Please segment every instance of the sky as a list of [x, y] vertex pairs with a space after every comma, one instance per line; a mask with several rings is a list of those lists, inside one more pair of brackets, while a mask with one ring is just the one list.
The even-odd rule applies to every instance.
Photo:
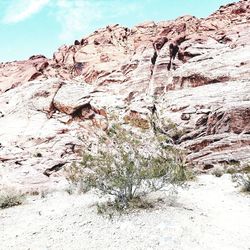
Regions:
[[79, 39], [93, 32], [97, 29], [113, 24], [119, 23], [123, 26], [132, 27], [137, 24], [147, 21], [154, 21], [171, 20], [187, 14], [199, 17], [206, 17], [223, 5], [234, 1], [232, 0], [133, 0], [0, 0], [0, 62], [28, 59], [31, 55], [42, 54], [51, 59], [53, 53], [63, 44], [72, 44], [75, 39]]

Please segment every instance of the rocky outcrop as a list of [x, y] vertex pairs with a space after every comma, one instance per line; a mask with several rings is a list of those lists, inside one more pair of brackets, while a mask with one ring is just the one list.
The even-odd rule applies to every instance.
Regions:
[[4, 63], [0, 63], [0, 93], [5, 92], [13, 88], [14, 88], [23, 83], [37, 79], [44, 79], [43, 73], [45, 69], [49, 66], [49, 60], [47, 59], [43, 56], [39, 55], [40, 56], [34, 56], [30, 57], [30, 59], [26, 61], [19, 61]]
[[223, 163], [229, 163], [235, 159], [239, 164], [242, 161], [249, 161], [249, 155], [244, 152], [249, 152], [250, 146], [249, 127], [250, 121], [249, 117], [250, 97], [250, 82], [246, 80], [238, 81], [221, 83], [217, 83], [201, 86], [194, 88], [186, 88], [179, 90], [173, 90], [168, 92], [156, 102], [157, 111], [159, 115], [160, 127], [167, 126], [170, 120], [176, 127], [180, 136], [177, 139], [176, 143], [189, 150], [189, 159], [193, 161], [196, 165], [203, 167], [214, 164], [218, 162]]
[[[98, 139], [105, 131], [109, 125], [109, 117], [114, 115], [130, 129], [149, 131], [154, 130], [167, 135], [171, 143], [186, 149], [188, 159], [194, 166], [204, 170], [210, 169], [216, 164], [230, 165], [234, 164], [239, 167], [250, 161], [250, 82], [249, 61], [250, 1], [241, 1], [222, 7], [208, 18], [200, 19], [190, 16], [181, 17], [173, 21], [142, 23], [131, 29], [115, 25], [105, 27], [88, 36], [75, 41], [73, 45], [60, 47], [54, 54], [53, 59], [48, 59], [41, 55], [33, 56], [26, 61], [18, 61], [0, 64], [0, 182], [27, 187], [60, 187], [66, 183], [62, 176], [64, 167], [81, 157], [79, 151], [98, 145]], [[170, 66], [169, 43], [175, 43], [178, 47], [178, 53]], [[152, 46], [164, 40], [161, 46]]]

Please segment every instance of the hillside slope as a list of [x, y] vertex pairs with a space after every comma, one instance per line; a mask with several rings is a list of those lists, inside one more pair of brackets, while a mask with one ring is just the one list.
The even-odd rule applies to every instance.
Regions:
[[[111, 25], [77, 41], [72, 46], [63, 46], [54, 53], [53, 59], [48, 59], [42, 56], [32, 56], [28, 61], [18, 61], [0, 64], [0, 184], [28, 188], [58, 188], [66, 185], [62, 170], [64, 166], [80, 158], [79, 152], [84, 148], [98, 144], [98, 137], [106, 130], [110, 123], [109, 117], [114, 114], [125, 124], [132, 119], [140, 119], [149, 123], [149, 129], [145, 133], [153, 136], [149, 121], [155, 116], [155, 126], [170, 137], [172, 143], [187, 150], [189, 161], [202, 171], [212, 168], [217, 164], [241, 168], [250, 161], [250, 59], [249, 55], [250, 45], [250, 0], [244, 0], [222, 7], [206, 19], [198, 19], [192, 16], [184, 16], [175, 20], [157, 23], [151, 22], [140, 24], [131, 29], [125, 28], [118, 25]], [[169, 44], [175, 42], [179, 45], [179, 52], [170, 66]], [[153, 44], [158, 41], [159, 50], [156, 55]], [[162, 38], [167, 38], [167, 42], [162, 45]], [[131, 124], [126, 124], [129, 128], [135, 130]]]

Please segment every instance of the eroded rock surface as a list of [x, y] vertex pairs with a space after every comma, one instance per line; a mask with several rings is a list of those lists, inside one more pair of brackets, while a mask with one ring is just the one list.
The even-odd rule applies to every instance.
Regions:
[[[109, 125], [109, 117], [115, 115], [131, 129], [142, 126], [150, 134], [154, 128], [169, 136], [172, 143], [187, 150], [189, 160], [194, 166], [205, 170], [211, 168], [216, 164], [232, 164], [239, 167], [250, 161], [250, 61], [249, 57], [250, 45], [249, 37], [250, 29], [250, 0], [242, 1], [224, 6], [207, 18], [199, 19], [192, 16], [186, 16], [170, 21], [156, 23], [150, 22], [140, 24], [131, 29], [115, 25], [98, 30], [89, 36], [75, 41], [73, 45], [60, 47], [54, 54], [53, 59], [48, 59], [41, 55], [32, 56], [26, 61], [18, 61], [0, 64], [0, 183], [30, 188], [44, 187], [57, 188], [67, 185], [63, 176], [63, 168], [80, 157], [79, 152], [83, 149], [98, 144], [98, 138], [105, 132]], [[171, 65], [169, 63], [169, 45], [174, 42], [178, 44], [179, 50]], [[163, 47], [155, 51], [153, 43], [166, 37]], [[153, 129], [151, 119], [155, 119]]]

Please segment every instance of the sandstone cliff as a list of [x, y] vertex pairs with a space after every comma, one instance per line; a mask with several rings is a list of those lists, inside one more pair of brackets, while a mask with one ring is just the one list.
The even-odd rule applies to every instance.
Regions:
[[[184, 16], [172, 21], [142, 23], [131, 29], [115, 25], [111, 25], [99, 30], [88, 36], [75, 41], [74, 45], [60, 47], [54, 54], [53, 59], [48, 59], [41, 55], [31, 57], [26, 61], [18, 61], [0, 64], [0, 184], [30, 187], [57, 187], [66, 183], [62, 175], [62, 168], [80, 157], [79, 153], [85, 146], [98, 144], [98, 137], [108, 128], [110, 115], [116, 114], [122, 122], [132, 129], [136, 129], [128, 122], [132, 119], [139, 119], [147, 123], [145, 134], [152, 130], [150, 122], [154, 115], [156, 129], [169, 136], [171, 143], [186, 149], [188, 154], [188, 160], [197, 168], [204, 170], [211, 169], [216, 163], [226, 166], [242, 167], [250, 161], [250, 38], [250, 0], [243, 0], [222, 7], [207, 18], [199, 19], [192, 16]], [[169, 44], [178, 41], [179, 51], [169, 70]], [[167, 38], [167, 41], [155, 55], [154, 42], [161, 43], [162, 38]]]

